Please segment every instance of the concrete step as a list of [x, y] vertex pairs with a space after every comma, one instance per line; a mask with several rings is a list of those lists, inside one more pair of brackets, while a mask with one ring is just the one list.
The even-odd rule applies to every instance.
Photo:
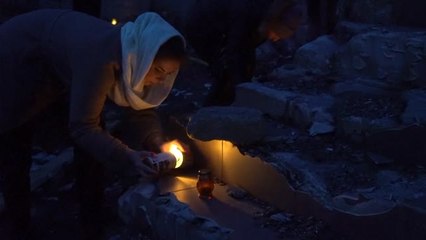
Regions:
[[[269, 157], [259, 158], [242, 154], [239, 149], [230, 142], [220, 140], [204, 142], [195, 140], [195, 144], [200, 152], [200, 158], [207, 159], [207, 164], [213, 171], [216, 176], [227, 183], [241, 187], [256, 197], [269, 203], [287, 212], [303, 215], [310, 215], [322, 219], [349, 239], [424, 239], [426, 235], [426, 206], [423, 202], [426, 198], [426, 172], [420, 170], [414, 179], [406, 176], [399, 172], [390, 170], [382, 170], [367, 174], [372, 179], [369, 186], [358, 186], [354, 183], [351, 188], [344, 191], [333, 191], [331, 183], [347, 185], [352, 173], [356, 177], [363, 176], [360, 168], [356, 172], [348, 173], [351, 163], [331, 164], [316, 163], [302, 158], [297, 153], [271, 153]], [[330, 181], [331, 177], [335, 177], [334, 181]]]
[[228, 194], [229, 186], [221, 184], [216, 184], [213, 193], [213, 199], [209, 200], [203, 200], [198, 197], [198, 192], [196, 188], [197, 177], [192, 174], [188, 175], [170, 176], [166, 178], [162, 178], [159, 184], [160, 192], [171, 192], [176, 195], [178, 200], [188, 205], [197, 215], [206, 217], [215, 220], [219, 225], [234, 230], [228, 239], [268, 239], [272, 240], [279, 239], [278, 235], [270, 229], [259, 227], [259, 221], [253, 217], [262, 210], [261, 206], [245, 201], [240, 201], [232, 197]]
[[228, 194], [229, 189], [227, 185], [215, 184], [213, 195], [213, 199], [208, 200], [200, 199], [196, 188], [197, 178], [194, 174], [196, 171], [192, 169], [176, 175], [171, 175], [163, 176], [158, 182], [152, 183], [142, 183], [127, 191], [120, 199], [120, 213], [123, 219], [130, 225], [137, 225], [140, 227], [150, 225], [156, 236], [160, 239], [194, 240], [209, 239], [215, 240], [226, 239], [236, 240], [243, 239], [261, 239], [276, 240], [280, 239], [278, 234], [270, 229], [260, 227], [260, 221], [253, 217], [263, 210], [261, 206], [252, 202], [236, 200]]

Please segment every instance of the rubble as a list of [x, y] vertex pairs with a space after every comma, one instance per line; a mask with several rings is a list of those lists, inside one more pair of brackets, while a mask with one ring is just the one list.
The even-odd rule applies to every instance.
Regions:
[[325, 134], [334, 132], [335, 128], [334, 125], [330, 124], [330, 122], [314, 122], [309, 129], [309, 133], [311, 136], [315, 136], [321, 134]]
[[270, 88], [261, 85], [257, 83], [244, 83], [237, 86], [236, 94], [236, 98], [232, 106], [241, 107], [247, 107], [257, 109], [270, 116], [277, 119], [281, 119], [286, 117], [288, 109], [289, 102], [297, 96], [295, 93], [287, 91], [280, 91]]
[[367, 153], [367, 155], [368, 159], [375, 163], [377, 165], [388, 164], [394, 162], [394, 160], [380, 155], [379, 154], [371, 153]]
[[426, 133], [426, 127], [415, 125], [410, 125], [406, 127], [400, 127], [383, 131], [376, 132], [366, 136], [363, 142], [366, 150], [377, 153], [394, 160], [398, 163], [403, 165], [410, 166], [420, 164], [425, 164], [426, 160], [424, 156], [426, 156], [426, 142], [423, 140]]
[[411, 199], [405, 199], [401, 204], [406, 207], [413, 209], [424, 214], [426, 214], [426, 195], [423, 193], [419, 193], [418, 195]]
[[[373, 134], [379, 132], [395, 129], [400, 126], [396, 119], [391, 118], [387, 117], [375, 119], [365, 118], [367, 117], [352, 116], [342, 118], [338, 122], [338, 131], [342, 136], [346, 136], [350, 139], [356, 140], [357, 138], [363, 138], [367, 135]], [[363, 140], [365, 139], [357, 139], [359, 140]]]
[[[237, 88], [236, 99], [232, 106], [247, 107], [257, 109], [270, 116], [273, 118], [280, 120], [285, 120], [292, 123], [296, 126], [304, 128], [309, 128], [313, 123], [317, 123], [311, 131], [313, 134], [326, 133], [332, 131], [332, 125], [334, 120], [331, 114], [328, 112], [334, 102], [333, 96], [325, 95], [308, 95], [298, 94], [289, 91], [277, 90], [263, 86], [257, 83], [245, 83], [239, 85]], [[326, 128], [320, 129], [317, 128], [318, 126], [323, 127], [327, 126]]]
[[170, 239], [185, 240], [189, 239], [200, 240], [214, 240], [229, 239], [232, 230], [220, 226], [213, 220], [195, 215], [191, 209], [185, 204], [178, 201], [174, 195], [170, 193], [159, 195], [156, 192], [156, 187], [151, 183], [142, 183], [130, 189], [119, 198], [119, 209], [121, 218], [131, 226], [135, 226], [140, 228], [145, 227], [150, 227], [154, 232], [157, 239], [162, 239], [166, 240]]
[[384, 28], [367, 32], [354, 36], [342, 49], [336, 56], [336, 69], [338, 73], [344, 76], [363, 76], [378, 79], [391, 85], [396, 88], [409, 84], [416, 86], [424, 86], [426, 58], [424, 51], [424, 43], [426, 39], [426, 32], [401, 30], [394, 30]]
[[239, 199], [240, 200], [245, 198], [248, 194], [244, 189], [233, 186], [228, 186], [227, 193], [230, 196], [235, 199]]
[[411, 90], [404, 93], [404, 97], [406, 102], [406, 107], [404, 112], [401, 117], [402, 121], [405, 125], [416, 124], [426, 125], [426, 91], [422, 90]]
[[373, 199], [365, 199], [359, 198], [353, 199], [349, 199], [342, 195], [337, 196], [333, 199], [334, 209], [345, 213], [360, 217], [362, 216], [381, 215], [386, 213], [390, 211], [395, 208], [396, 204], [395, 202], [389, 200]]
[[[35, 155], [35, 158], [40, 157], [49, 159], [45, 161], [40, 160], [33, 163], [30, 174], [31, 178], [31, 189], [34, 190], [38, 188], [59, 173], [65, 166], [70, 164], [73, 160], [73, 148], [67, 148], [61, 152], [57, 155], [50, 155], [43, 153]], [[40, 163], [42, 163], [40, 167]]]
[[338, 44], [335, 40], [333, 36], [325, 35], [319, 37], [315, 40], [304, 45], [297, 50], [294, 58], [296, 63], [310, 70], [313, 74], [320, 75], [325, 75], [330, 73], [333, 69], [334, 62], [333, 61], [334, 55], [339, 48]]
[[283, 79], [285, 79], [289, 81], [296, 81], [299, 79], [306, 77], [307, 73], [307, 71], [305, 68], [299, 67], [292, 65], [284, 65], [273, 69], [271, 72], [266, 73], [267, 78], [270, 79], [278, 79], [276, 80], [280, 81]]
[[342, 42], [346, 42], [350, 40], [353, 36], [373, 30], [378, 28], [377, 25], [364, 23], [348, 21], [341, 21], [337, 23], [335, 30], [335, 34], [337, 39]]
[[389, 84], [385, 82], [380, 81], [376, 79], [367, 78], [363, 77], [357, 77], [354, 79], [343, 80], [334, 84], [332, 90], [335, 95], [352, 94], [357, 94], [375, 96], [390, 96], [399, 94], [399, 89], [393, 87]]
[[334, 120], [333, 116], [330, 110], [334, 103], [334, 99], [331, 95], [322, 94], [320, 95], [310, 95], [312, 96], [304, 95], [299, 95], [290, 102], [286, 118], [297, 126], [306, 128], [310, 127], [313, 123], [318, 122], [330, 124], [333, 124]]
[[56, 157], [56, 155], [45, 153], [47, 152], [40, 152], [38, 153], [33, 155], [32, 158], [34, 164], [37, 165], [43, 165], [55, 159]]
[[291, 214], [283, 213], [279, 213], [271, 215], [270, 219], [278, 222], [285, 223], [290, 222], [292, 217], [292, 215]]

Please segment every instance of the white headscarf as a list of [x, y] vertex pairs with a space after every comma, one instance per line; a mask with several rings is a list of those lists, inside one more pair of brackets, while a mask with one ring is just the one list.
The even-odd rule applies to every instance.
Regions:
[[177, 36], [181, 38], [184, 43], [184, 39], [180, 33], [156, 13], [149, 12], [141, 15], [137, 18], [135, 22], [127, 22], [121, 29], [122, 61], [122, 78], [108, 94], [109, 98], [115, 102], [118, 106], [129, 106], [136, 110], [146, 109], [156, 107], [162, 103], [171, 91], [177, 72], [167, 77], [164, 82], [144, 88], [145, 77], [148, 72], [157, 53], [161, 45], [171, 38]]

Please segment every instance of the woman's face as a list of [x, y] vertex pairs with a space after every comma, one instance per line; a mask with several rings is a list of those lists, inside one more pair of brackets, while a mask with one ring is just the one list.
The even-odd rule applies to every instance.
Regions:
[[154, 60], [146, 76], [145, 77], [144, 85], [146, 86], [150, 86], [163, 83], [169, 76], [175, 74], [179, 69], [181, 64], [179, 60], [174, 59], [162, 58], [163, 59], [158, 59]]

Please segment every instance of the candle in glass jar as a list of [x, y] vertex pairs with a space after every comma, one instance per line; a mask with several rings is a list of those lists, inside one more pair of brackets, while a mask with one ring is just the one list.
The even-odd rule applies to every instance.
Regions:
[[198, 171], [198, 175], [197, 188], [199, 194], [199, 198], [204, 199], [212, 199], [213, 197], [212, 193], [214, 188], [214, 184], [213, 180], [211, 176], [211, 173], [209, 169], [202, 169]]

